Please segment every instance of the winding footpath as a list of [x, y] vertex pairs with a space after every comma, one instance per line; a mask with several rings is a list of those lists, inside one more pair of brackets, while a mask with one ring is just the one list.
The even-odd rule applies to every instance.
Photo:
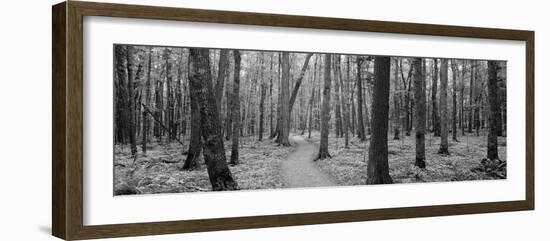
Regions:
[[318, 150], [315, 144], [308, 142], [301, 136], [292, 136], [291, 139], [297, 149], [289, 155], [287, 159], [282, 162], [282, 175], [288, 188], [305, 187], [318, 187], [333, 186], [337, 185], [331, 178], [330, 176], [324, 173], [315, 165], [313, 161]]

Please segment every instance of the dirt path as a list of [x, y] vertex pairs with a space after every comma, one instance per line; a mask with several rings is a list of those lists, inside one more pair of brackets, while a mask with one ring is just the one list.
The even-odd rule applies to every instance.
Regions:
[[287, 187], [293, 188], [298, 187], [314, 187], [333, 186], [337, 185], [328, 175], [324, 173], [314, 164], [313, 160], [318, 151], [315, 144], [309, 142], [300, 136], [292, 136], [291, 138], [294, 146], [296, 144], [296, 150], [289, 155], [287, 159], [282, 162], [282, 177], [283, 175]]

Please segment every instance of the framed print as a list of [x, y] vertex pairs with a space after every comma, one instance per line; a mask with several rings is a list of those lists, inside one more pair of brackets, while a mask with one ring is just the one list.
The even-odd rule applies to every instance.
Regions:
[[69, 240], [331, 223], [451, 215], [529, 210], [534, 210], [534, 32], [530, 31], [237, 12], [71, 1], [52, 6], [53, 52], [52, 231], [55, 236]]

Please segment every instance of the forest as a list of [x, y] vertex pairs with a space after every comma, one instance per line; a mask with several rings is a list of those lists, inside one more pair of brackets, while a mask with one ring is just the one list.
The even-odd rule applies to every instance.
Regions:
[[417, 57], [383, 56], [329, 53], [308, 53], [131, 45], [115, 44], [114, 49], [113, 77], [114, 87], [114, 184], [114, 195], [194, 192], [383, 184], [486, 180], [506, 179], [506, 61]]

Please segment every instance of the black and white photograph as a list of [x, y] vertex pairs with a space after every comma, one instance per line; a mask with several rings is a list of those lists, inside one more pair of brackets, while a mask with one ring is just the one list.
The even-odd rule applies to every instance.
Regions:
[[2, 199], [0, 207], [0, 240], [52, 241], [57, 240], [252, 241], [310, 240], [333, 241], [397, 240], [401, 241], [534, 240], [549, 236], [550, 206], [550, 161], [546, 161], [546, 137], [550, 135], [549, 88], [550, 44], [549, 9], [546, 1], [460, 1], [450, 5], [440, 1], [280, 0], [276, 1], [220, 0], [181, 1], [163, 0], [26, 0], [5, 2], [1, 18], [3, 36], [0, 134]]
[[361, 185], [494, 180], [506, 179], [507, 62], [503, 60], [446, 58], [434, 56], [391, 56], [280, 51], [113, 44], [113, 76], [114, 96], [113, 147], [114, 195], [125, 195], [271, 189], [328, 187]]

